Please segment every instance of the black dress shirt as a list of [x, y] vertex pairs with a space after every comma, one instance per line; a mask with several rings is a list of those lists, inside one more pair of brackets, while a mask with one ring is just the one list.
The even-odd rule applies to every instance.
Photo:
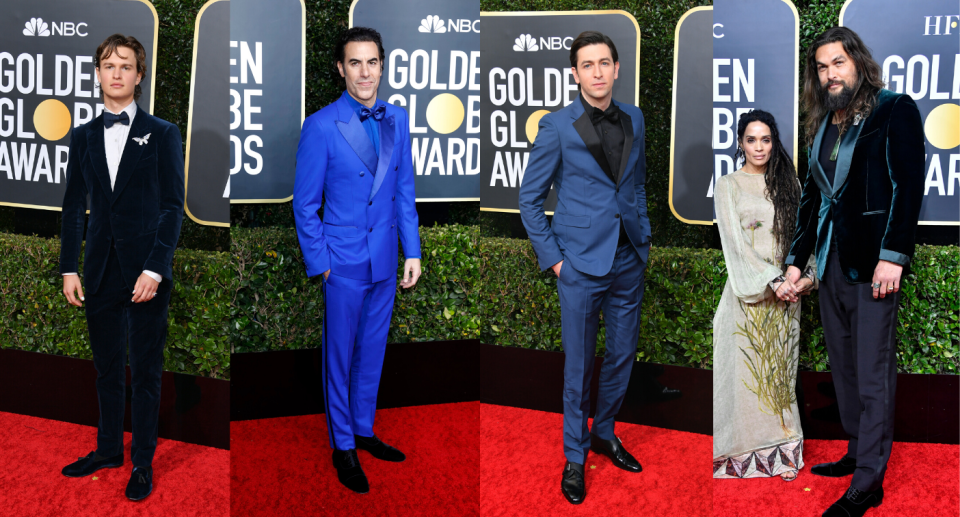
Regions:
[[821, 146], [819, 152], [819, 163], [827, 178], [828, 184], [832, 186], [834, 181], [836, 166], [836, 161], [831, 161], [830, 157], [838, 139], [840, 134], [838, 125], [830, 123], [826, 129], [821, 142]]
[[[586, 112], [590, 117], [594, 127], [600, 139], [602, 148], [608, 162], [615, 184], [619, 185], [620, 168], [625, 141], [625, 135], [620, 120], [620, 110], [612, 101], [607, 110], [601, 110], [589, 104], [581, 94], [580, 98]], [[622, 246], [630, 242], [626, 234], [621, 217], [619, 228], [618, 246]]]

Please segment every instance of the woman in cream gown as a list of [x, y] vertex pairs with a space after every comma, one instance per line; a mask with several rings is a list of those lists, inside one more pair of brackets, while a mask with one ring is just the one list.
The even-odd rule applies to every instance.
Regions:
[[738, 124], [738, 149], [736, 159], [745, 158], [744, 168], [717, 179], [714, 195], [715, 208], [728, 277], [713, 323], [714, 368], [713, 379], [714, 478], [744, 478], [780, 476], [787, 481], [792, 480], [803, 466], [801, 430], [795, 390], [797, 376], [800, 296], [815, 287], [815, 262], [811, 259], [802, 278], [795, 285], [785, 279], [783, 260], [789, 251], [801, 190], [792, 161], [783, 149], [774, 118], [767, 112], [756, 110], [743, 114]]

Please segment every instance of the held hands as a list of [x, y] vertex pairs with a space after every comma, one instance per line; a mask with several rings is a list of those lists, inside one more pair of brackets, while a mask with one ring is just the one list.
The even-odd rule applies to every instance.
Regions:
[[421, 275], [421, 261], [417, 258], [405, 259], [404, 268], [404, 272], [400, 282], [400, 286], [406, 289], [413, 288]]
[[132, 302], [137, 303], [146, 302], [151, 300], [155, 297], [159, 284], [160, 283], [153, 279], [145, 273], [141, 273], [134, 287]]
[[84, 296], [80, 279], [78, 275], [63, 275], [63, 280], [64, 284], [63, 289], [63, 293], [66, 297], [69, 304], [79, 307], [82, 307], [82, 303], [84, 300]]
[[790, 265], [788, 268], [785, 275], [786, 279], [794, 284], [796, 284], [800, 279], [802, 273], [800, 269], [795, 266]]
[[561, 261], [551, 267], [551, 268], [557, 277], [558, 279], [560, 275], [560, 271], [562, 267], [563, 262], [561, 259]]
[[883, 299], [888, 294], [892, 294], [899, 291], [899, 284], [903, 266], [889, 261], [880, 260], [875, 269], [872, 282], [873, 286], [872, 294], [874, 299], [878, 298]]

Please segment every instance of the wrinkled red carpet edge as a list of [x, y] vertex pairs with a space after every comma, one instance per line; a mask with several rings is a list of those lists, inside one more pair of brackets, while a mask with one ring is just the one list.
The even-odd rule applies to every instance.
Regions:
[[229, 473], [230, 451], [159, 438], [154, 461], [154, 489], [151, 495], [139, 502], [129, 501], [123, 494], [132, 470], [130, 459], [131, 433], [125, 433], [125, 464], [119, 468], [101, 470], [91, 476], [80, 478], [66, 478], [60, 473], [63, 467], [95, 449], [97, 429], [93, 427], [17, 414], [0, 412], [0, 501], [3, 515], [46, 516], [137, 516], [144, 515], [171, 516], [229, 516]]

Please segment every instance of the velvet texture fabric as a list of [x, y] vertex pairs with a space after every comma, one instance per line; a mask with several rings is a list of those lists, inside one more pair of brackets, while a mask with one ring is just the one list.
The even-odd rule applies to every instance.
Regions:
[[[84, 261], [84, 294], [96, 293], [100, 285], [111, 248], [115, 246], [124, 281], [132, 287], [144, 269], [152, 271], [172, 282], [172, 262], [180, 232], [184, 209], [184, 163], [179, 129], [174, 125], [148, 114], [138, 107], [122, 154], [113, 191], [111, 187], [105, 152], [103, 116], [72, 130], [67, 171], [67, 186], [63, 203], [60, 266], [60, 273], [77, 272], [88, 194], [91, 200]], [[131, 139], [149, 136], [145, 145]]]
[[903, 277], [909, 274], [909, 264], [914, 253], [916, 229], [923, 196], [925, 153], [922, 121], [918, 108], [912, 98], [883, 89], [878, 94], [876, 107], [866, 119], [848, 128], [842, 137], [833, 185], [829, 183], [817, 159], [821, 145], [831, 145], [822, 139], [832, 113], [825, 118], [812, 148], [808, 150], [810, 168], [803, 189], [798, 215], [797, 231], [786, 263], [802, 270], [810, 254], [816, 253], [818, 275], [824, 275], [831, 238], [836, 238], [840, 266], [847, 281], [851, 283], [871, 283], [874, 270], [879, 260], [886, 260], [904, 266]]

